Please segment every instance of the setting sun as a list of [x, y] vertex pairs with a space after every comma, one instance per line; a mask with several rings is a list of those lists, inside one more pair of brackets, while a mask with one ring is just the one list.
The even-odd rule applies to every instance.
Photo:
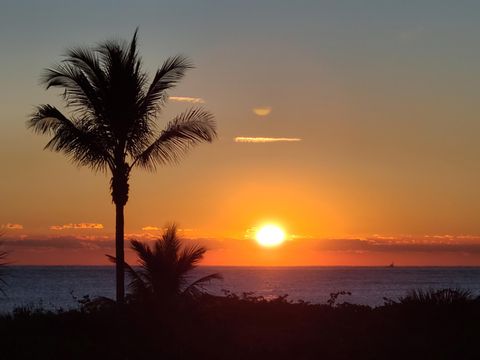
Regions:
[[269, 224], [260, 228], [256, 233], [256, 239], [258, 243], [262, 246], [267, 247], [274, 247], [279, 245], [283, 243], [285, 239], [285, 234], [283, 230], [279, 227], [275, 225]]

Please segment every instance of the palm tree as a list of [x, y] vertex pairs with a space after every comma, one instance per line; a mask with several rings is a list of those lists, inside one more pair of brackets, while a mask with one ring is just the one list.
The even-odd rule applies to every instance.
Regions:
[[53, 87], [63, 89], [63, 96], [67, 109], [72, 110], [69, 118], [52, 105], [40, 105], [26, 124], [38, 134], [48, 134], [52, 136], [45, 149], [63, 153], [75, 164], [89, 167], [95, 171], [110, 172], [111, 178], [110, 185], [112, 200], [116, 208], [116, 232], [115, 239], [116, 257], [120, 260], [116, 266], [117, 302], [124, 303], [124, 208], [128, 200], [130, 174], [133, 168], [138, 167], [153, 171], [160, 165], [177, 162], [190, 147], [201, 142], [211, 142], [216, 136], [216, 126], [212, 114], [200, 108], [190, 109], [171, 120], [161, 132], [157, 130], [156, 122], [158, 114], [168, 99], [167, 92], [181, 80], [187, 70], [193, 67], [190, 61], [182, 56], [169, 57], [156, 72], [149, 84], [147, 75], [142, 68], [142, 63], [137, 51], [137, 28], [130, 43], [114, 40], [104, 42], [93, 48], [75, 48], [68, 50], [64, 60], [46, 71], [41, 80], [47, 89]]
[[[183, 296], [196, 296], [202, 293], [202, 286], [214, 279], [221, 279], [220, 274], [216, 273], [204, 276], [189, 284], [189, 274], [202, 259], [206, 251], [204, 247], [196, 245], [182, 248], [180, 239], [177, 234], [177, 228], [175, 224], [167, 227], [160, 239], [156, 240], [151, 248], [145, 243], [135, 240], [131, 240], [131, 247], [137, 255], [139, 259], [140, 266], [137, 270], [125, 262], [125, 266], [131, 278], [130, 286], [134, 300], [145, 302], [152, 301], [156, 303], [173, 299]], [[111, 261], [118, 264], [116, 257], [109, 256]]]

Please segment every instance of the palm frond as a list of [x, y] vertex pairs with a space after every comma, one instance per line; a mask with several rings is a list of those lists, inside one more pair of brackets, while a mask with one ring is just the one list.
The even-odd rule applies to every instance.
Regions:
[[221, 274], [217, 273], [213, 273], [213, 274], [208, 275], [201, 278], [195, 281], [185, 288], [182, 293], [186, 295], [195, 296], [197, 296], [203, 293], [204, 288], [203, 286], [207, 283], [211, 282], [213, 280], [223, 280], [223, 276]]
[[117, 262], [116, 256], [115, 258], [114, 256], [107, 254], [105, 254], [105, 255], [110, 262], [114, 264], [118, 263]]
[[194, 269], [201, 260], [202, 260], [205, 253], [207, 251], [206, 248], [198, 245], [194, 245], [183, 249], [183, 250], [178, 259], [178, 266], [177, 266], [179, 274], [184, 274]]
[[135, 71], [139, 69], [141, 62], [140, 64], [139, 58], [137, 53], [138, 33], [138, 27], [134, 30], [134, 34], [130, 43], [128, 46], [128, 52], [125, 52], [126, 57], [125, 61], [131, 66], [133, 71]]
[[[126, 268], [128, 275], [132, 278], [129, 284], [129, 288], [131, 289], [134, 294], [142, 295], [142, 296], [146, 295], [149, 291], [148, 284], [143, 280], [141, 272], [138, 272], [131, 266], [126, 262], [124, 262], [125, 270]], [[116, 257], [106, 254], [106, 256], [112, 263], [116, 264], [117, 262]]]
[[179, 239], [177, 235], [177, 228], [176, 224], [170, 224], [162, 235], [162, 241], [157, 241], [155, 244], [157, 254], [162, 253], [166, 260], [172, 263], [176, 262], [178, 257], [178, 253], [180, 249], [180, 243]]
[[113, 40], [106, 41], [100, 44], [96, 50], [107, 78], [109, 87], [104, 97], [103, 102], [105, 109], [105, 117], [107, 121], [109, 130], [113, 133], [119, 147], [133, 156], [138, 155], [152, 140], [155, 127], [154, 119], [143, 116], [140, 107], [145, 97], [145, 87], [147, 76], [142, 70], [142, 63], [137, 51], [137, 30], [130, 43]]
[[[7, 263], [3, 261], [5, 260], [8, 254], [6, 251], [0, 251], [0, 266], [3, 266], [7, 264]], [[0, 242], [0, 246], [2, 245]]]
[[82, 68], [78, 66], [78, 61], [67, 57], [64, 61], [46, 70], [40, 81], [45, 84], [47, 89], [52, 87], [56, 87], [64, 89], [63, 96], [68, 106], [74, 108], [82, 115], [88, 113], [96, 116], [100, 119], [104, 118], [103, 98], [95, 83], [92, 83], [91, 79]]
[[[156, 73], [152, 82], [147, 89], [138, 92], [137, 103], [137, 116], [136, 121], [132, 123], [127, 141], [127, 150], [131, 153], [133, 157], [137, 156], [151, 144], [154, 139], [152, 136], [153, 131], [156, 127], [155, 121], [156, 115], [161, 106], [165, 103], [166, 97], [166, 90], [174, 86], [183, 77], [186, 70], [193, 67], [188, 59], [181, 56], [177, 56], [168, 59]], [[140, 82], [142, 90], [147, 80], [147, 74], [139, 73], [140, 63], [138, 62], [135, 68], [141, 81]], [[130, 56], [133, 57], [135, 53], [136, 39], [134, 35], [130, 49]]]
[[153, 79], [140, 105], [140, 114], [144, 117], [154, 116], [166, 99], [166, 90], [173, 88], [184, 76], [187, 70], [193, 68], [193, 65], [189, 59], [181, 55], [168, 58], [164, 63], [161, 68], [157, 70]]
[[474, 301], [475, 298], [470, 290], [463, 289], [459, 288], [455, 289], [449, 288], [444, 289], [414, 289], [409, 291], [406, 296], [399, 298], [399, 304], [422, 305], [445, 305], [460, 304]]
[[86, 75], [92, 85], [94, 85], [98, 89], [100, 94], [106, 91], [107, 79], [103, 69], [102, 64], [98, 55], [97, 52], [89, 48], [76, 47], [68, 50], [66, 54], [67, 60], [70, 64], [74, 65], [81, 71]]
[[142, 262], [146, 262], [150, 260], [152, 257], [152, 252], [148, 245], [137, 240], [131, 240], [130, 245], [131, 243], [131, 248], [136, 252]]
[[179, 115], [167, 125], [166, 129], [162, 131], [159, 137], [138, 156], [135, 159], [132, 166], [137, 165], [143, 168], [151, 170], [155, 170], [157, 166], [169, 163], [176, 163], [182, 155], [184, 155], [192, 146], [202, 142], [212, 142], [217, 135], [215, 122], [212, 114], [200, 108], [192, 109], [184, 113]]
[[76, 126], [67, 118], [56, 108], [50, 105], [41, 105], [40, 104], [27, 122], [27, 127], [31, 129], [38, 134], [55, 134], [58, 129], [66, 124], [68, 124], [73, 127]]
[[153, 280], [165, 267], [162, 261], [158, 262], [159, 258], [158, 254], [154, 253], [150, 247], [145, 243], [141, 242], [137, 240], [130, 240], [130, 246], [132, 250], [134, 250], [138, 257], [138, 263], [142, 270], [142, 278], [153, 286]]
[[103, 138], [92, 122], [87, 119], [73, 121], [65, 117], [59, 110], [52, 106], [48, 105], [40, 105], [28, 121], [27, 126], [36, 132], [42, 134], [52, 134], [53, 136], [44, 148], [57, 152], [62, 152], [68, 156], [74, 163], [91, 167], [95, 170], [105, 170], [109, 167], [113, 167], [113, 159], [108, 150], [104, 148]]

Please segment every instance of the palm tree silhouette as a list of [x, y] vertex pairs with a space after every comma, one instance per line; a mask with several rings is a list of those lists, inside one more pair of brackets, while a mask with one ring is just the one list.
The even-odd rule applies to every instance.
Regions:
[[66, 107], [72, 111], [69, 118], [52, 105], [40, 105], [28, 121], [27, 126], [40, 134], [48, 134], [52, 136], [45, 149], [64, 153], [75, 164], [89, 167], [95, 171], [111, 172], [110, 185], [112, 200], [116, 208], [116, 233], [115, 238], [116, 256], [119, 261], [116, 266], [116, 302], [124, 303], [124, 207], [128, 201], [130, 173], [135, 166], [154, 171], [158, 165], [177, 162], [190, 147], [201, 142], [211, 142], [216, 136], [216, 127], [212, 113], [197, 107], [178, 115], [160, 132], [156, 127], [157, 115], [168, 99], [166, 92], [177, 84], [192, 65], [188, 59], [182, 56], [169, 57], [156, 72], [149, 86], [147, 74], [142, 70], [142, 63], [137, 51], [137, 28], [130, 43], [114, 40], [104, 42], [93, 48], [75, 48], [68, 50], [64, 60], [46, 71], [41, 80], [46, 88], [57, 87], [62, 89]]
[[[132, 298], [137, 301], [157, 303], [174, 299], [180, 296], [197, 296], [202, 293], [202, 286], [214, 279], [222, 279], [221, 275], [216, 273], [201, 277], [189, 284], [189, 274], [202, 259], [206, 251], [204, 247], [196, 245], [182, 248], [180, 239], [177, 233], [177, 228], [174, 224], [167, 227], [160, 239], [156, 240], [151, 248], [145, 243], [135, 240], [131, 240], [131, 247], [138, 256], [140, 266], [137, 270], [125, 262], [127, 271], [132, 279], [129, 286], [132, 291]], [[107, 255], [111, 261], [118, 264], [116, 257]]]

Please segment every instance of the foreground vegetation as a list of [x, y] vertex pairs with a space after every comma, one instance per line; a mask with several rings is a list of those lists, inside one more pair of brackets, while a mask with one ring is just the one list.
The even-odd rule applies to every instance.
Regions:
[[122, 306], [84, 299], [79, 310], [50, 312], [41, 310], [17, 309], [13, 314], [0, 317], [0, 339], [3, 359], [6, 359], [262, 359], [478, 359], [478, 336], [480, 328], [480, 301], [466, 292], [455, 290], [414, 292], [397, 301], [387, 300], [384, 306], [375, 308], [345, 303], [335, 304], [335, 294], [327, 305], [314, 305], [302, 302], [291, 303], [284, 297], [269, 301], [247, 294], [240, 296], [229, 294], [223, 297], [204, 295], [195, 298], [185, 297], [173, 304], [158, 306], [141, 304], [134, 302]]

